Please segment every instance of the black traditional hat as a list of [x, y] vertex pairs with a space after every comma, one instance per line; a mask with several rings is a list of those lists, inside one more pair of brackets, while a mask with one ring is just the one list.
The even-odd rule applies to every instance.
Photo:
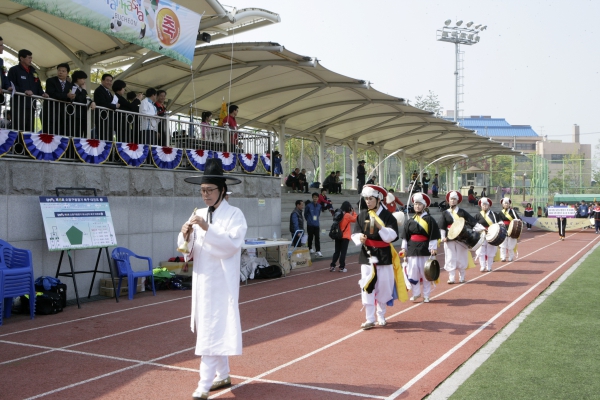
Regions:
[[223, 183], [230, 185], [240, 184], [241, 180], [237, 178], [226, 176], [224, 176], [223, 171], [222, 160], [218, 158], [211, 158], [207, 160], [205, 166], [204, 175], [200, 176], [195, 176], [189, 177], [184, 179], [185, 182], [193, 184], [216, 184], [218, 185]]
[[357, 162], [360, 164], [361, 163], [365, 163], [365, 160], [361, 160]]

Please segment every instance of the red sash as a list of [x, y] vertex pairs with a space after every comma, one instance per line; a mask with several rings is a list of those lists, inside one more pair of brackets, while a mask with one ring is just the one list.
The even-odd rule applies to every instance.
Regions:
[[378, 248], [384, 248], [390, 246], [390, 244], [383, 241], [367, 239], [365, 242], [365, 245], [368, 246]]
[[411, 241], [420, 242], [424, 242], [429, 241], [429, 238], [427, 236], [418, 234], [413, 234], [410, 239]]

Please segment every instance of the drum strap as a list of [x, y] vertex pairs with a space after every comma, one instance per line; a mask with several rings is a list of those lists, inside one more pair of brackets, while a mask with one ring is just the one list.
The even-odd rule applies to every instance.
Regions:
[[508, 210], [502, 210], [502, 212], [506, 218], [508, 218], [509, 221], [512, 221], [514, 219], [510, 214], [510, 210], [506, 211]]
[[493, 224], [492, 220], [488, 217], [487, 213], [483, 211], [480, 212], [482, 216], [483, 216], [485, 220], [488, 224], [488, 226], [491, 226]]
[[417, 215], [415, 215], [414, 220], [424, 229], [427, 234], [429, 234], [429, 227], [427, 221], [423, 218]]

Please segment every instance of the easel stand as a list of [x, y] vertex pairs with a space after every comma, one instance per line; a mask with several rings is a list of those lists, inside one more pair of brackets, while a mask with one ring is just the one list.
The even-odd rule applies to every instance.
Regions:
[[[89, 273], [93, 273], [93, 275], [88, 294], [88, 300], [91, 296], [91, 294], [96, 275], [98, 273], [110, 274], [113, 286], [113, 288], [116, 288], [114, 276], [111, 266], [111, 261], [108, 250], [108, 247], [99, 248], [99, 250], [94, 270], [79, 271], [75, 271], [71, 254], [71, 250], [66, 250], [68, 256], [71, 272], [65, 272], [61, 273], [60, 270], [65, 250], [62, 251], [60, 257], [55, 278], [61, 276], [72, 277], [74, 289], [75, 291], [78, 308], [81, 308], [76, 280], [76, 274]], [[109, 271], [99, 271], [98, 267], [103, 248], [105, 251], [109, 267]], [[120, 302], [115, 292], [115, 298], [117, 303]]]
[[[111, 259], [108, 251], [108, 247], [100, 247], [99, 250], [94, 270], [76, 271], [75, 272], [71, 252], [71, 250], [63, 250], [62, 249], [55, 277], [63, 276], [72, 277], [78, 308], [81, 308], [76, 280], [76, 274], [93, 273], [93, 275], [88, 294], [88, 299], [90, 298], [95, 278], [97, 273], [110, 274], [113, 286], [115, 289], [115, 297], [117, 304], [119, 301], [118, 296], [116, 292], [116, 288], [114, 276], [111, 266]], [[109, 271], [99, 271], [98, 267], [103, 248], [104, 249], [107, 257]], [[57, 198], [59, 195], [59, 190], [72, 190], [93, 191], [95, 196], [97, 197], [97, 192], [95, 188], [91, 188], [59, 187], [55, 188]], [[70, 272], [65, 272], [61, 273], [60, 270], [65, 251], [66, 251], [69, 260]]]

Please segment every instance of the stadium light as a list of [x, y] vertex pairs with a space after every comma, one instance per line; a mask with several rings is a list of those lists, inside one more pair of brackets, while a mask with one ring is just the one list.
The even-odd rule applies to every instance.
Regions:
[[455, 98], [454, 122], [458, 122], [459, 112], [459, 91], [461, 75], [459, 72], [459, 54], [461, 54], [459, 50], [459, 45], [474, 45], [480, 41], [479, 32], [487, 29], [487, 25], [480, 24], [473, 26], [474, 22], [470, 21], [464, 26], [461, 27], [463, 20], [458, 20], [454, 26], [450, 26], [451, 20], [449, 19], [444, 22], [444, 26], [437, 31], [437, 40], [440, 41], [452, 43], [455, 45]]

